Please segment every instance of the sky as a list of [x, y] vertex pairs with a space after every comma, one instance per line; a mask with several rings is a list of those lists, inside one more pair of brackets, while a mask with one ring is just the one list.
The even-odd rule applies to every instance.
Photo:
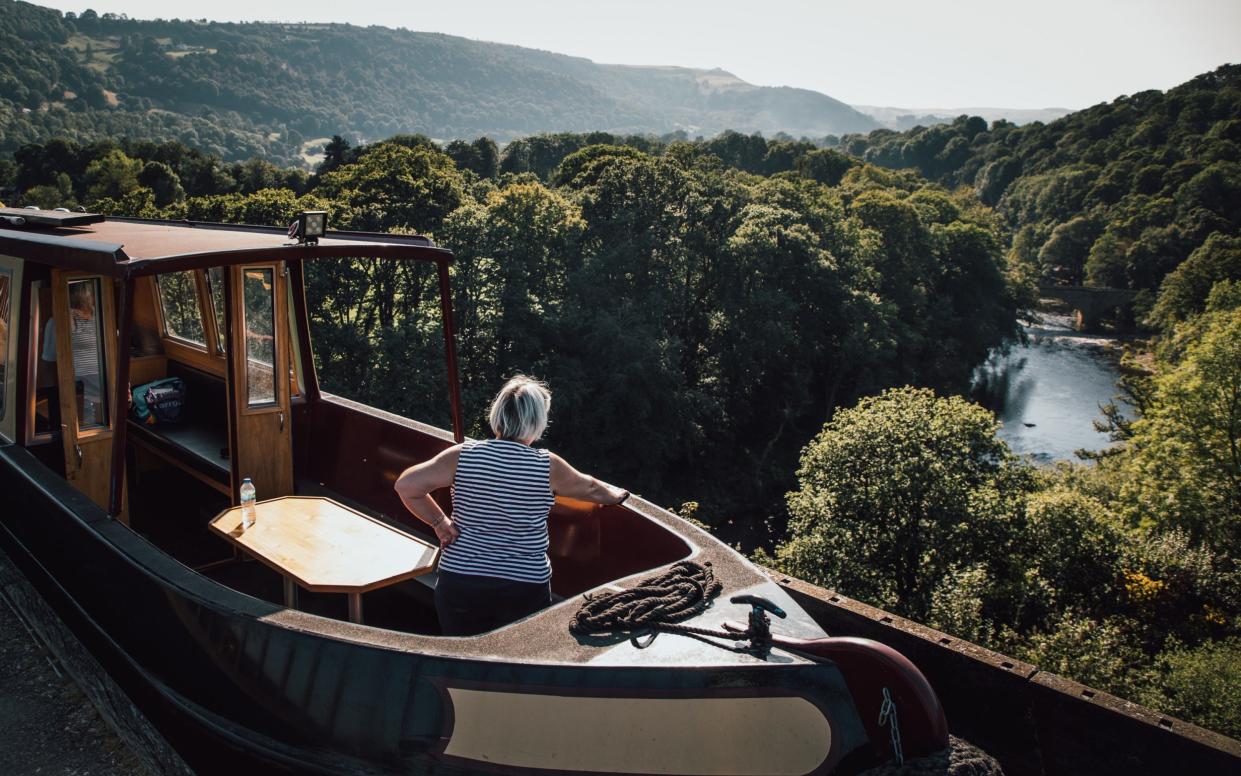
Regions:
[[210, 3], [169, 0], [33, 0], [37, 4], [80, 13], [87, 8], [139, 18], [207, 18], [219, 21], [311, 21], [399, 27], [513, 44], [589, 58], [601, 63], [722, 68], [753, 84], [810, 88], [852, 104], [917, 108], [1005, 107], [1078, 109], [1146, 89], [1167, 89], [1226, 63], [1241, 63], [1241, 0], [937, 0], [886, 0], [882, 3], [797, 0], [499, 0], [330, 2], [326, 0], [214, 0]]

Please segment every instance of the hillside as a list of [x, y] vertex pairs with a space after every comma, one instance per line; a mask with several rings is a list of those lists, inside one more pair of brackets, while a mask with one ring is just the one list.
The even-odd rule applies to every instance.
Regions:
[[840, 150], [876, 165], [915, 169], [924, 176], [948, 186], [970, 186], [1005, 217], [1014, 234], [1010, 262], [1045, 280], [1139, 289], [1138, 317], [1150, 312], [1162, 280], [1216, 235], [1236, 237], [1241, 231], [1241, 66], [1226, 65], [1166, 91], [1148, 90], [1078, 111], [1048, 124], [1017, 125], [961, 116], [951, 124], [916, 128], [900, 133], [885, 129], [841, 138]]
[[918, 125], [926, 126], [939, 123], [950, 123], [961, 115], [978, 116], [989, 122], [1001, 120], [1020, 125], [1035, 122], [1048, 123], [1072, 113], [1068, 109], [1056, 107], [1033, 109], [986, 107], [936, 108], [910, 108], [886, 106], [854, 105], [857, 110], [873, 118], [887, 128], [903, 131], [911, 129]]
[[581, 58], [439, 34], [375, 27], [316, 24], [219, 23], [204, 21], [133, 20], [86, 11], [80, 17], [12, 0], [0, 0], [0, 153], [55, 135], [85, 141], [122, 134], [141, 139], [173, 139], [232, 160], [258, 155], [291, 165], [333, 133], [364, 141], [413, 132], [444, 139], [489, 135], [501, 141], [539, 132], [602, 130], [662, 134], [679, 130], [711, 136], [725, 129], [816, 136], [873, 130], [879, 123], [841, 102], [809, 90], [753, 86], [721, 70], [603, 65]]

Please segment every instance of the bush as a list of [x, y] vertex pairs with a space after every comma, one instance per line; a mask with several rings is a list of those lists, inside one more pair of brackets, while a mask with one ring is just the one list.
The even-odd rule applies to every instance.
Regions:
[[1241, 637], [1233, 637], [1220, 641], [1208, 641], [1195, 648], [1176, 646], [1161, 654], [1157, 662], [1158, 682], [1139, 696], [1143, 703], [1234, 738], [1241, 738]]

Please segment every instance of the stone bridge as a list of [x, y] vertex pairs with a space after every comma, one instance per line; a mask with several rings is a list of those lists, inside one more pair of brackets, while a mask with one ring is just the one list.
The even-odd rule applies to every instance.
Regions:
[[1113, 310], [1130, 305], [1138, 292], [1132, 290], [1101, 287], [1039, 285], [1040, 298], [1055, 299], [1064, 303], [1074, 311], [1076, 329], [1083, 332], [1096, 331], [1103, 316]]

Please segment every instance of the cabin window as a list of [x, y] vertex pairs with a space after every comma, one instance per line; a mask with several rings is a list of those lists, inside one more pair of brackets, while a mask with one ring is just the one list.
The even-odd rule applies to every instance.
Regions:
[[104, 341], [104, 335], [100, 307], [100, 282], [97, 277], [69, 282], [70, 329], [69, 334], [78, 410], [79, 429], [106, 427], [108, 423], [108, 413]]
[[7, 398], [10, 379], [9, 359], [11, 312], [12, 308], [11, 299], [13, 287], [13, 272], [0, 266], [0, 421], [4, 421], [4, 427], [8, 427], [8, 403]]
[[216, 340], [217, 353], [224, 354], [226, 350], [225, 337], [224, 291], [223, 267], [214, 267], [207, 270], [206, 277], [212, 307], [214, 315], [217, 335]]
[[246, 370], [248, 405], [252, 407], [276, 403], [277, 386], [274, 377], [275, 351], [274, 322], [274, 270], [269, 267], [251, 267], [243, 270], [243, 320], [246, 348]]
[[190, 270], [159, 275], [157, 279], [166, 335], [205, 348], [206, 342], [194, 275]]

